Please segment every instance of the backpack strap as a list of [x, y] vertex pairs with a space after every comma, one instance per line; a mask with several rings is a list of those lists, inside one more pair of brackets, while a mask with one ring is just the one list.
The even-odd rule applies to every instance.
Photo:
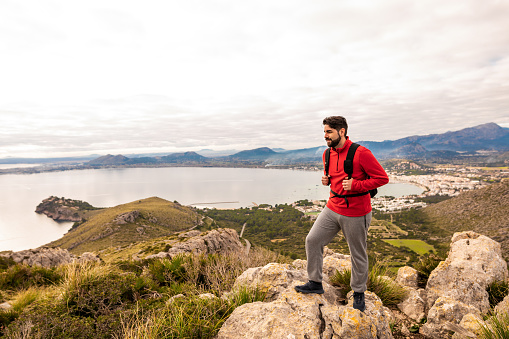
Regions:
[[348, 151], [347, 156], [344, 162], [344, 172], [348, 175], [348, 179], [351, 179], [353, 171], [353, 161], [355, 153], [357, 149], [360, 145], [356, 143], [352, 143]]
[[[329, 171], [330, 155], [331, 149], [330, 147], [326, 149], [325, 154], [325, 162], [324, 167], [326, 175], [327, 176], [329, 176]], [[329, 180], [329, 186], [330, 184], [330, 178]]]

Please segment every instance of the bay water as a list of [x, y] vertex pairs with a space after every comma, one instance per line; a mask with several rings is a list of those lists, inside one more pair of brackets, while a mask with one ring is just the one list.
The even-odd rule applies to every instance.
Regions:
[[[46, 244], [63, 236], [72, 227], [72, 222], [56, 222], [44, 215], [40, 215], [34, 212], [36, 207], [43, 199], [54, 196], [86, 201], [97, 207], [110, 207], [154, 196], [188, 205], [199, 207], [234, 208], [246, 207], [264, 203], [272, 205], [284, 203], [291, 203], [302, 199], [317, 200], [327, 199], [329, 188], [321, 185], [320, 181], [322, 172], [281, 169], [241, 168], [202, 168], [168, 167], [164, 168], [132, 168], [85, 170], [40, 173], [38, 174], [0, 175], [0, 250], [20, 250], [33, 248]], [[379, 188], [379, 196], [388, 195], [397, 197], [412, 194], [420, 194], [423, 190], [417, 186], [401, 183], [395, 183]]]

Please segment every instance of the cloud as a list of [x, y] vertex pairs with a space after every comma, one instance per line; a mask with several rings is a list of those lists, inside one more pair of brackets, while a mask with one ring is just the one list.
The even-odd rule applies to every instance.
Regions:
[[0, 37], [2, 41], [0, 71], [0, 156], [117, 152], [141, 150], [166, 151], [203, 148], [242, 149], [265, 146], [291, 149], [323, 145], [321, 120], [327, 115], [346, 115], [350, 125], [349, 133], [354, 140], [374, 140], [395, 139], [411, 135], [447, 132], [488, 122], [508, 125], [509, 83], [509, 3], [501, 1], [441, 1], [411, 2], [402, 0], [372, 1], [228, 1], [147, 1], [69, 2], [55, 0], [43, 3], [4, 1], [0, 4]]

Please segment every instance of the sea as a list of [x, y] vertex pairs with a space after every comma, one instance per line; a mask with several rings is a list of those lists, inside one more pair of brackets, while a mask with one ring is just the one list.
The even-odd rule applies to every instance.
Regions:
[[[245, 168], [232, 168], [166, 167], [164, 168], [126, 168], [64, 171], [33, 174], [16, 174], [0, 175], [0, 251], [9, 250], [17, 251], [39, 247], [63, 236], [72, 227], [72, 222], [56, 222], [46, 216], [35, 213], [35, 208], [43, 199], [54, 196], [86, 201], [96, 207], [110, 207], [154, 196], [201, 208], [233, 208], [248, 207], [260, 204], [274, 204], [291, 203], [302, 199], [321, 200], [328, 198], [328, 188], [320, 184], [322, 172], [285, 169]], [[404, 183], [390, 183], [379, 189], [379, 196], [387, 195], [396, 197], [413, 194], [420, 194], [423, 190], [416, 186]]]

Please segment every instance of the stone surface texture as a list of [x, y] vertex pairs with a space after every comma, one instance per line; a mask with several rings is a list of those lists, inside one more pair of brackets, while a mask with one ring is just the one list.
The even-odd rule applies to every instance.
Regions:
[[303, 294], [295, 291], [295, 286], [307, 283], [307, 274], [303, 269], [288, 265], [271, 263], [263, 267], [252, 268], [247, 270], [238, 278], [234, 285], [233, 290], [242, 287], [257, 287], [267, 292], [266, 301], [246, 304], [236, 309], [224, 324], [218, 334], [217, 339], [250, 338], [339, 338], [392, 338], [389, 325], [391, 317], [389, 310], [383, 306], [379, 298], [370, 292], [366, 292], [366, 302], [367, 308], [364, 313], [354, 309], [349, 305], [340, 304], [336, 289], [326, 282], [323, 282], [325, 293], [321, 295], [313, 294]]
[[507, 264], [502, 256], [500, 244], [485, 236], [471, 231], [454, 233], [451, 242], [451, 247], [447, 259], [441, 262], [431, 274], [426, 287], [427, 306], [429, 310], [427, 316], [427, 322], [422, 328], [424, 335], [433, 338], [441, 338], [448, 332], [448, 328], [453, 328], [460, 323], [465, 315], [469, 313], [479, 316], [489, 311], [490, 307], [486, 289], [489, 284], [496, 281], [507, 281], [508, 273]]

